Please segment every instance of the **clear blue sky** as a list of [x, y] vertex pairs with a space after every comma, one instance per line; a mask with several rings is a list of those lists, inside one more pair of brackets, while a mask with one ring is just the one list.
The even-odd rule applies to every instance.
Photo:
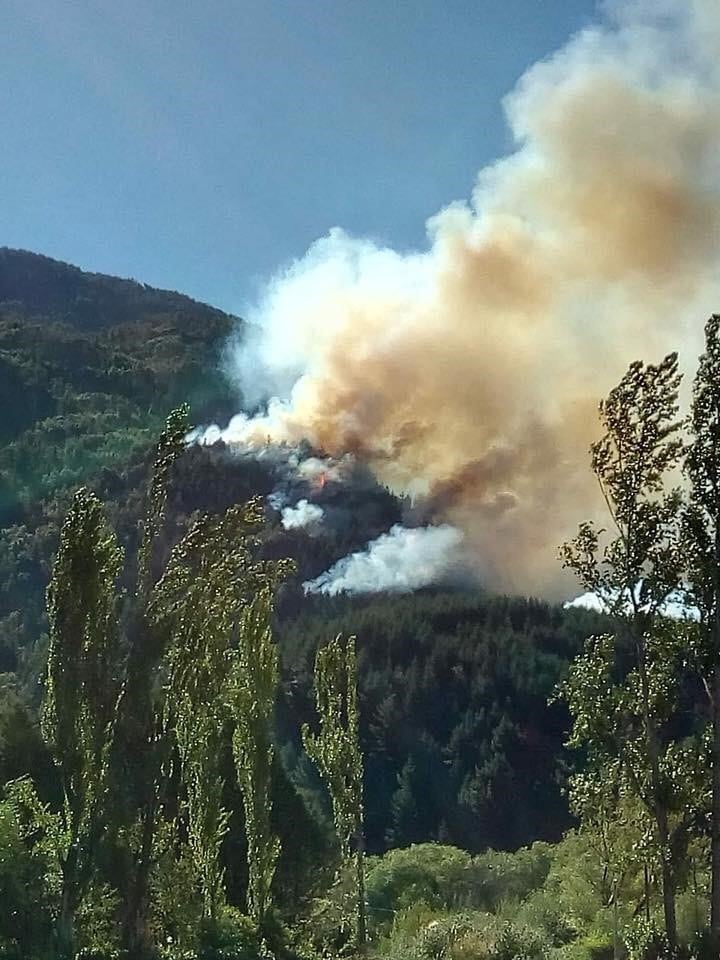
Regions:
[[425, 219], [449, 201], [468, 197], [478, 168], [510, 147], [499, 101], [528, 65], [551, 52], [593, 17], [593, 0], [121, 0], [4, 0], [0, 41], [0, 244], [35, 250], [82, 266], [182, 291], [237, 313], [264, 278], [336, 224], [402, 248], [423, 245]]

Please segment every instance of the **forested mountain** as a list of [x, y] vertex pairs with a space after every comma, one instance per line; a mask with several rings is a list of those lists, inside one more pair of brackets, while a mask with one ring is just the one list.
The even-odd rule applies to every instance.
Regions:
[[[338, 486], [330, 481], [312, 494], [329, 519], [320, 529], [284, 529], [278, 511], [268, 506], [257, 555], [264, 564], [291, 558], [295, 566], [277, 590], [274, 631], [280, 657], [272, 785], [272, 826], [282, 841], [274, 888], [277, 908], [292, 921], [333, 878], [333, 812], [300, 732], [313, 724], [316, 651], [338, 634], [357, 636], [360, 746], [364, 757], [365, 837], [370, 855], [429, 841], [464, 848], [465, 855], [441, 846], [421, 854], [418, 863], [397, 859], [398, 877], [384, 881], [384, 859], [369, 874], [373, 936], [388, 928], [385, 917], [402, 884], [426, 883], [446, 892], [447, 882], [433, 873], [443, 860], [484, 879], [466, 903], [498, 905], [505, 893], [491, 893], [495, 875], [523, 896], [544, 884], [552, 859], [544, 846], [505, 862], [486, 850], [516, 850], [537, 840], [556, 842], [573, 823], [565, 791], [570, 758], [563, 745], [570, 728], [567, 706], [548, 702], [588, 635], [603, 628], [602, 617], [529, 599], [488, 596], [477, 590], [425, 590], [404, 596], [306, 597], [301, 585], [401, 520], [404, 504], [357, 465]], [[171, 407], [188, 400], [194, 423], [226, 418], [240, 402], [219, 371], [223, 346], [241, 321], [180, 295], [83, 271], [33, 254], [3, 249], [0, 253], [0, 647], [0, 785], [30, 775], [47, 810], [57, 810], [62, 787], [38, 726], [48, 655], [47, 591], [65, 517], [81, 484], [96, 493], [125, 557], [120, 570], [122, 634], [130, 645], [124, 754], [115, 761], [125, 770], [116, 833], [105, 839], [91, 900], [109, 885], [126, 897], [132, 888], [132, 836], [123, 837], [121, 823], [143, 791], [144, 750], [132, 670], [132, 644], [137, 601], [138, 552], [156, 437]], [[259, 496], [265, 504], [279, 481], [273, 459], [239, 457], [219, 443], [186, 448], [174, 463], [168, 482], [164, 523], [156, 533], [151, 577], [158, 578], [199, 515], [224, 516], [227, 509]], [[214, 758], [230, 820], [218, 854], [230, 903], [244, 903], [248, 894], [246, 827], [233, 774], [231, 741], [226, 737]], [[154, 909], [166, 928], [194, 943], [200, 922], [181, 915], [195, 899], [181, 859], [167, 867], [185, 892], [175, 900], [155, 890]], [[33, 921], [37, 892], [0, 934], [17, 943], [48, 943], [49, 931]], [[0, 893], [22, 904], [21, 887], [40, 883], [40, 847], [33, 847], [26, 879], [0, 869]], [[329, 900], [317, 900], [315, 920], [324, 942], [348, 936], [333, 918], [341, 876]], [[1, 817], [27, 803], [10, 790], [11, 807], [0, 806], [0, 848], [22, 841]], [[116, 919], [108, 940], [115, 943], [126, 920], [113, 899], [89, 908]], [[176, 775], [164, 800], [166, 815], [182, 802]], [[107, 937], [84, 918], [79, 927], [88, 944]], [[158, 858], [172, 853], [159, 834]]]
[[124, 466], [130, 453], [146, 444], [173, 405], [186, 400], [199, 418], [231, 409], [230, 397], [221, 377], [206, 375], [215, 367], [221, 347], [236, 321], [224, 313], [174, 293], [156, 290], [132, 281], [92, 274], [36, 254], [0, 248], [0, 521], [14, 522], [35, 502], [67, 488], [107, 466]]
[[[587, 616], [528, 601], [492, 599], [465, 593], [426, 593], [415, 596], [354, 600], [304, 599], [298, 584], [399, 520], [400, 509], [393, 496], [365, 478], [345, 493], [353, 522], [314, 537], [273, 524], [264, 548], [268, 555], [293, 555], [299, 569], [280, 597], [280, 634], [285, 690], [279, 720], [288, 737], [282, 754], [293, 777], [307, 788], [294, 731], [308, 713], [312, 659], [318, 643], [340, 631], [358, 634], [361, 667], [363, 735], [368, 751], [368, 838], [372, 849], [431, 838], [455, 842], [477, 851], [488, 845], [512, 848], [537, 838], [556, 839], [569, 822], [558, 776], [567, 719], [562, 707], [547, 707], [547, 699], [588, 630]], [[8, 681], [15, 676], [30, 704], [37, 704], [45, 647], [44, 596], [61, 521], [71, 491], [86, 482], [99, 493], [130, 557], [135, 551], [150, 440], [172, 405], [186, 398], [196, 419], [225, 416], [236, 402], [217, 369], [219, 355], [236, 319], [178, 294], [155, 290], [139, 283], [92, 274], [32, 253], [0, 250], [0, 352], [2, 404], [0, 459], [3, 528], [0, 534], [0, 667]], [[195, 510], [215, 512], [273, 488], [269, 470], [255, 461], [234, 461], [221, 449], [193, 448], [179, 465], [171, 491], [171, 527], [178, 535]], [[10, 715], [6, 710], [0, 753], [0, 774], [17, 774]]]

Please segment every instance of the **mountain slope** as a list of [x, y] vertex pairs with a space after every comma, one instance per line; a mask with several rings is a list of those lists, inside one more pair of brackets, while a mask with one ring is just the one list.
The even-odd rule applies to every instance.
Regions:
[[180, 401], [189, 401], [197, 419], [230, 412], [237, 402], [216, 370], [220, 352], [237, 319], [177, 293], [157, 290], [135, 282], [84, 272], [75, 267], [31, 253], [2, 248], [0, 256], [0, 520], [16, 520], [20, 506], [80, 482], [105, 466], [117, 465], [151, 438], [169, 410]]
[[[427, 591], [403, 597], [306, 598], [300, 585], [401, 519], [402, 503], [366, 475], [322, 490], [328, 520], [319, 531], [285, 530], [275, 517], [262, 546], [268, 556], [293, 556], [299, 570], [283, 589], [278, 606], [283, 682], [278, 710], [279, 750], [286, 771], [304, 796], [320, 797], [319, 785], [301, 751], [298, 733], [301, 723], [312, 720], [311, 668], [317, 646], [338, 632], [357, 634], [360, 653], [362, 734], [367, 761], [367, 831], [370, 850], [430, 839], [457, 843], [474, 850], [488, 846], [514, 847], [539, 837], [555, 840], [570, 821], [558, 771], [568, 724], [565, 710], [546, 702], [586, 635], [599, 627], [597, 616], [530, 601], [487, 597], [475, 591]], [[221, 418], [235, 411], [238, 402], [218, 372], [218, 358], [237, 319], [177, 294], [94, 274], [32, 254], [0, 249], [0, 615], [0, 779], [25, 773], [22, 724], [4, 723], [3, 702], [18, 689], [32, 709], [38, 705], [46, 653], [45, 591], [62, 521], [72, 491], [84, 483], [98, 491], [132, 568], [152, 442], [171, 406], [188, 399], [195, 421]], [[166, 549], [178, 538], [194, 511], [218, 512], [253, 495], [267, 496], [277, 484], [269, 461], [232, 457], [221, 447], [192, 447], [178, 463], [170, 494]]]

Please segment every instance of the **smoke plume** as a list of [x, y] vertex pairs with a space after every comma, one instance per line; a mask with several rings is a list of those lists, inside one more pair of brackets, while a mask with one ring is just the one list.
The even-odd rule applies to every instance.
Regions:
[[328, 571], [303, 585], [306, 593], [319, 593], [333, 595], [341, 593], [409, 592], [441, 581], [452, 571], [456, 549], [463, 536], [461, 532], [448, 525], [412, 528], [396, 525], [367, 545], [364, 551], [356, 552], [340, 560]]
[[306, 499], [302, 499], [293, 507], [283, 507], [281, 514], [281, 521], [282, 525], [286, 530], [316, 527], [321, 521], [324, 515], [324, 510], [316, 504], [312, 504]]
[[[237, 441], [296, 443], [303, 439], [336, 458], [348, 454], [369, 465], [380, 481], [414, 498], [426, 521], [449, 523], [464, 530], [463, 555], [485, 583], [506, 589], [552, 592], [559, 588], [555, 546], [600, 506], [586, 451], [597, 429], [596, 404], [635, 358], [655, 361], [671, 349], [680, 349], [688, 369], [695, 364], [704, 317], [720, 304], [720, 14], [715, 0], [650, 0], [607, 4], [603, 21], [574, 37], [562, 50], [528, 70], [504, 104], [515, 152], [480, 171], [470, 203], [452, 203], [429, 220], [426, 250], [405, 255], [334, 229], [270, 283], [250, 317], [250, 334], [232, 350], [232, 367], [250, 401], [273, 395], [265, 415], [234, 424]], [[402, 543], [397, 532], [308, 587], [332, 592], [342, 582], [372, 582], [382, 550]], [[416, 544], [424, 549], [445, 530], [433, 527]], [[406, 553], [407, 563], [422, 563], [421, 550]]]

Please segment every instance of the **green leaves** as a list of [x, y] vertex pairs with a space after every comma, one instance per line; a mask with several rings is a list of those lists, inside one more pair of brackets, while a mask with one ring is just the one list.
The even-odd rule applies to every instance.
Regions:
[[271, 633], [272, 594], [266, 586], [243, 608], [238, 629], [238, 647], [232, 662], [229, 685], [230, 712], [234, 727], [232, 741], [237, 777], [242, 792], [248, 848], [248, 910], [258, 924], [262, 922], [271, 903], [271, 886], [280, 852], [280, 842], [271, 825], [271, 780], [274, 755], [273, 738], [273, 721], [279, 675], [277, 650]]
[[259, 922], [270, 904], [270, 888], [280, 846], [270, 827], [270, 781], [273, 758], [272, 722], [278, 678], [277, 652], [271, 634], [272, 594], [288, 563], [257, 561], [255, 553], [264, 519], [263, 503], [258, 498], [218, 516], [200, 516], [173, 550], [164, 572], [151, 592], [148, 617], [155, 628], [165, 634], [164, 681], [164, 728], [175, 735], [185, 793], [185, 810], [189, 838], [208, 916], [214, 916], [225, 895], [219, 854], [229, 817], [222, 804], [224, 780], [221, 770], [222, 752], [230, 729], [237, 774], [243, 797], [249, 852], [249, 908]]
[[343, 857], [349, 856], [352, 841], [362, 824], [362, 786], [363, 768], [362, 755], [359, 744], [359, 718], [357, 702], [357, 670], [354, 636], [344, 644], [339, 634], [333, 641], [318, 649], [315, 664], [315, 695], [320, 724], [320, 733], [314, 734], [306, 724], [303, 728], [303, 740], [306, 751], [328, 786], [332, 802], [335, 825]]
[[366, 914], [364, 878], [363, 791], [363, 759], [359, 742], [359, 718], [357, 698], [357, 665], [354, 636], [344, 644], [339, 634], [335, 639], [317, 651], [315, 663], [315, 698], [320, 721], [320, 732], [314, 735], [306, 724], [302, 732], [306, 751], [317, 767], [329, 790], [333, 811], [333, 817], [343, 860], [347, 860], [354, 846], [356, 887], [356, 946], [362, 953], [366, 938]]
[[59, 763], [73, 770], [84, 761], [78, 754], [87, 751], [95, 758], [108, 736], [108, 727], [114, 719], [116, 701], [120, 691], [116, 583], [120, 573], [123, 555], [114, 535], [105, 522], [102, 507], [96, 496], [83, 488], [77, 492], [61, 532], [60, 543], [48, 592], [48, 615], [50, 638], [46, 692], [43, 713], [43, 731]]
[[106, 523], [100, 503], [94, 495], [83, 488], [77, 492], [61, 532], [60, 543], [48, 592], [49, 650], [46, 688], [42, 714], [42, 730], [54, 757], [62, 785], [64, 801], [62, 827], [66, 839], [65, 850], [59, 854], [63, 877], [62, 908], [58, 924], [61, 950], [69, 954], [73, 948], [73, 919], [92, 879], [97, 844], [108, 823], [109, 758], [114, 739], [118, 701], [122, 688], [122, 666], [117, 618], [117, 582], [122, 564], [122, 552]]
[[[653, 825], [654, 849], [661, 867], [666, 932], [673, 947], [676, 939], [675, 902], [676, 836], [685, 830], [675, 817], [682, 811], [680, 780], [670, 775], [678, 756], [669, 746], [668, 722], [676, 705], [682, 628], [668, 623], [663, 616], [664, 603], [682, 587], [685, 558], [682, 541], [683, 498], [678, 490], [667, 490], [667, 474], [679, 466], [685, 450], [678, 413], [678, 393], [680, 382], [676, 354], [670, 354], [658, 365], [635, 362], [599, 408], [604, 434], [591, 448], [591, 461], [612, 523], [613, 537], [585, 522], [574, 540], [560, 549], [564, 566], [573, 569], [586, 589], [594, 591], [605, 601], [617, 624], [616, 633], [590, 639], [582, 656], [575, 662], [561, 691], [574, 717], [570, 744], [587, 752], [587, 775], [571, 784], [577, 809], [588, 818], [595, 805], [606, 824], [624, 797], [640, 801]], [[587, 787], [611, 777], [615, 794], [603, 794], [604, 805], [599, 809]], [[611, 853], [607, 847], [606, 864], [610, 869]]]
[[561, 547], [560, 555], [564, 566], [574, 570], [585, 589], [597, 592], [608, 600], [615, 614], [654, 616], [680, 582], [684, 560], [681, 544], [680, 518], [683, 504], [679, 489], [666, 491], [667, 473], [680, 465], [685, 448], [681, 433], [683, 423], [678, 417], [678, 393], [681, 377], [677, 368], [677, 354], [670, 354], [658, 365], [634, 362], [619, 384], [600, 405], [600, 419], [606, 433], [591, 448], [591, 464], [607, 506], [615, 537], [608, 540], [605, 529], [597, 529], [590, 521], [581, 524], [577, 538]]
[[164, 522], [170, 476], [173, 465], [185, 449], [185, 439], [190, 429], [188, 404], [183, 404], [172, 411], [168, 416], [165, 427], [158, 440], [150, 485], [146, 515], [141, 527], [141, 538], [138, 553], [138, 572], [137, 587], [139, 596], [146, 600], [151, 586], [153, 551], [153, 546]]

